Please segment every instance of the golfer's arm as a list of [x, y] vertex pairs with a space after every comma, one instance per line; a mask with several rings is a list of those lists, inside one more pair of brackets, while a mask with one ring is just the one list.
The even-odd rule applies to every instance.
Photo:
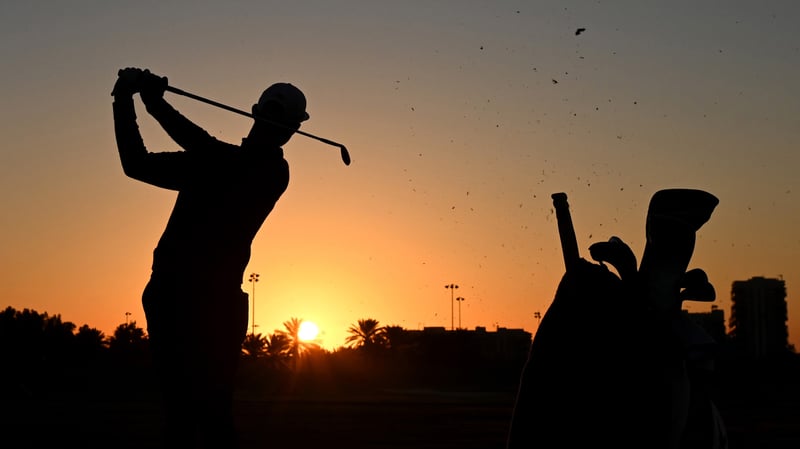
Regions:
[[217, 140], [208, 134], [205, 130], [188, 119], [167, 102], [161, 97], [144, 101], [148, 112], [154, 117], [169, 136], [186, 151], [190, 151], [208, 147], [211, 142]]
[[159, 187], [178, 191], [183, 183], [185, 168], [183, 153], [149, 153], [145, 146], [136, 121], [136, 115], [132, 97], [117, 97], [113, 104], [114, 123], [117, 146], [123, 170], [126, 175], [134, 179]]
[[123, 170], [126, 175], [138, 180], [139, 175], [144, 168], [144, 160], [147, 154], [147, 151], [140, 133], [138, 125], [132, 96], [118, 96], [114, 98], [113, 107], [114, 127], [117, 146]]

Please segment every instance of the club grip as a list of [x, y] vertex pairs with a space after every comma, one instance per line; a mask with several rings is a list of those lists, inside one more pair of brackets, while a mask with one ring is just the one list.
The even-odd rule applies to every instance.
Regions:
[[567, 272], [571, 271], [580, 260], [580, 256], [575, 231], [572, 220], [566, 193], [560, 192], [551, 195], [555, 212], [565, 266]]

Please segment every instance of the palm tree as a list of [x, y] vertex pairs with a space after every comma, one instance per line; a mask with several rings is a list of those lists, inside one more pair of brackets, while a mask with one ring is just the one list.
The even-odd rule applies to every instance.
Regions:
[[385, 328], [380, 326], [378, 320], [370, 319], [359, 319], [357, 325], [352, 325], [348, 330], [349, 336], [345, 339], [345, 343], [350, 347], [367, 349], [375, 347], [385, 347], [388, 342], [386, 337]]
[[263, 357], [266, 352], [267, 339], [259, 333], [257, 334], [247, 334], [242, 344], [242, 349], [245, 355], [250, 358], [256, 358]]
[[312, 342], [307, 342], [300, 339], [299, 334], [300, 327], [303, 321], [304, 320], [294, 317], [283, 323], [285, 331], [276, 331], [276, 333], [281, 333], [285, 335], [289, 343], [289, 354], [293, 362], [293, 365], [296, 371], [299, 358], [304, 353], [309, 350], [320, 347], [318, 345]]
[[291, 356], [291, 344], [286, 334], [280, 331], [278, 331], [265, 339], [265, 355], [274, 368], [284, 368], [288, 366], [288, 361]]
[[289, 351], [290, 356], [296, 359], [299, 358], [302, 346], [302, 342], [299, 337], [299, 331], [302, 320], [295, 317], [292, 317], [291, 319], [283, 323], [285, 331], [282, 331], [287, 338], [290, 346]]

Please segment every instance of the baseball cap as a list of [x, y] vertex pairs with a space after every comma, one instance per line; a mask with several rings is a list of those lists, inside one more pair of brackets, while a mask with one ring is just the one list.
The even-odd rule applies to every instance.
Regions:
[[306, 110], [306, 99], [303, 93], [298, 88], [291, 84], [280, 82], [270, 86], [262, 93], [256, 106], [256, 113], [261, 112], [267, 114], [267, 111], [274, 110], [269, 107], [276, 105], [281, 109], [280, 118], [288, 121], [293, 121], [300, 122], [308, 120], [310, 117]]

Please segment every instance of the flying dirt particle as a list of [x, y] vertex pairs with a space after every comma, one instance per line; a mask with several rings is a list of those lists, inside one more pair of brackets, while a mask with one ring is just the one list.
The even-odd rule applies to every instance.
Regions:
[[586, 31], [586, 28], [577, 28], [575, 32], [576, 37], [578, 35], [579, 35], [585, 31]]
[[552, 83], [555, 84], [559, 83], [558, 82], [556, 79], [552, 79]]
[[413, 107], [410, 108], [412, 109], [410, 110], [415, 111], [415, 108]]
[[480, 50], [484, 50], [484, 46], [480, 46]]

